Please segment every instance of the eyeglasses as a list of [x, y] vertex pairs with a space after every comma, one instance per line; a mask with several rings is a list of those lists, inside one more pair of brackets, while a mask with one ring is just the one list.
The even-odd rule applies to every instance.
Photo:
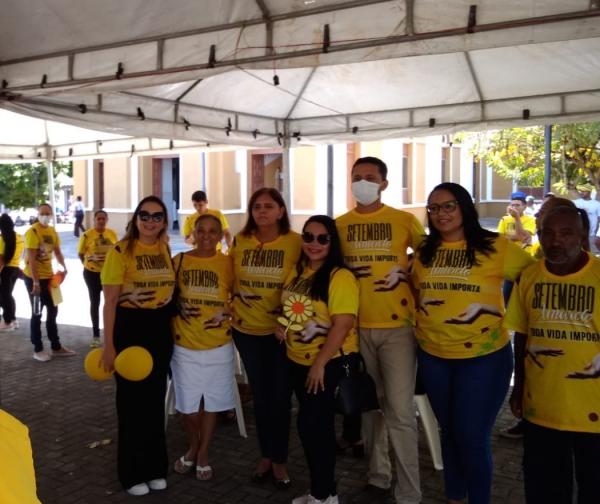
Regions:
[[326, 245], [330, 243], [331, 239], [330, 234], [320, 234], [315, 236], [310, 232], [303, 232], [302, 239], [304, 243], [311, 243], [315, 241], [322, 245]]
[[159, 212], [151, 213], [142, 210], [138, 214], [139, 219], [144, 222], [152, 221], [156, 223], [160, 223], [164, 218], [165, 216], [163, 212]]
[[431, 204], [427, 205], [426, 210], [427, 208], [428, 213], [433, 215], [438, 214], [442, 209], [446, 213], [453, 213], [458, 206], [458, 200], [451, 200], [438, 204]]

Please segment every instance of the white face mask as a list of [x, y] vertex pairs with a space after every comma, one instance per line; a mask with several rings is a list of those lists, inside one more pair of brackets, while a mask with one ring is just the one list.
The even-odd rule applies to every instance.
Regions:
[[41, 215], [39, 216], [38, 217], [38, 221], [44, 226], [48, 226], [50, 222], [51, 218], [51, 216], [47, 215]]
[[351, 188], [352, 194], [355, 199], [359, 203], [363, 205], [369, 205], [375, 202], [379, 198], [379, 194], [380, 184], [374, 182], [370, 182], [365, 180], [360, 180], [352, 183]]

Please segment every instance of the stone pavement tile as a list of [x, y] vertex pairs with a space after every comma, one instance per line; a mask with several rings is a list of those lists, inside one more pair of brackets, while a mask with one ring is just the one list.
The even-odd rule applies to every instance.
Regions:
[[[135, 501], [144, 504], [227, 504], [289, 504], [294, 497], [306, 493], [309, 483], [307, 468], [293, 421], [290, 442], [289, 471], [294, 484], [289, 491], [278, 491], [270, 480], [259, 486], [251, 483], [250, 478], [259, 457], [250, 402], [244, 408], [249, 436], [246, 440], [240, 437], [235, 423], [218, 425], [209, 459], [215, 470], [215, 478], [206, 482], [197, 481], [192, 474], [179, 476], [170, 468], [167, 489], [141, 498], [134, 498], [123, 492], [116, 478], [116, 425], [113, 381], [93, 382], [83, 373], [83, 360], [89, 349], [87, 328], [61, 325], [59, 330], [63, 343], [79, 352], [75, 357], [41, 363], [33, 361], [26, 320], [21, 320], [21, 329], [0, 335], [3, 351], [0, 355], [0, 406], [28, 425], [33, 449], [39, 496], [43, 504], [127, 504]], [[520, 467], [521, 442], [498, 438], [495, 432], [493, 442], [495, 463], [494, 496], [493, 503], [520, 504], [524, 501]], [[354, 459], [348, 454], [338, 458], [337, 474], [341, 504], [375, 503], [364, 491], [367, 459]], [[420, 440], [420, 454], [423, 504], [444, 504], [442, 473], [433, 469], [427, 446], [421, 431]], [[186, 440], [178, 416], [169, 418], [167, 429], [170, 464], [186, 450]], [[506, 406], [501, 413], [497, 428], [510, 425], [513, 421]], [[71, 309], [87, 310], [87, 297], [82, 305]], [[110, 441], [90, 449], [91, 443]], [[390, 495], [383, 503], [394, 502]]]

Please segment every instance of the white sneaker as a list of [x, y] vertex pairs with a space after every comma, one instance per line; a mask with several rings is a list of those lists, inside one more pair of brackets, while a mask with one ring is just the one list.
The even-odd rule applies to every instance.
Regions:
[[8, 324], [7, 324], [3, 321], [1, 322], [0, 323], [0, 331], [6, 332], [10, 331], [14, 331], [16, 328], [14, 321]]
[[47, 362], [51, 360], [51, 356], [46, 352], [42, 350], [43, 351], [38, 352], [34, 352], [33, 357], [34, 360], [41, 362]]
[[148, 494], [150, 490], [147, 484], [145, 483], [139, 483], [127, 489], [126, 490], [127, 493], [133, 496], [142, 496]]
[[316, 498], [310, 494], [308, 494], [297, 498], [293, 499], [292, 504], [339, 504], [338, 495], [328, 497], [324, 500], [320, 500]]
[[166, 479], [162, 478], [158, 478], [160, 479], [154, 479], [148, 482], [148, 487], [152, 490], [163, 490], [167, 488], [167, 483]]

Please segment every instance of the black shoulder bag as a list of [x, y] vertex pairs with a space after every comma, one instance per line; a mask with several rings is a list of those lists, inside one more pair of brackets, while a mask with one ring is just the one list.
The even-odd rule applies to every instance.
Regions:
[[367, 371], [363, 357], [358, 353], [346, 354], [340, 349], [343, 371], [337, 387], [334, 393], [335, 397], [337, 412], [346, 416], [351, 416], [367, 411], [376, 410], [380, 408], [374, 381]]

